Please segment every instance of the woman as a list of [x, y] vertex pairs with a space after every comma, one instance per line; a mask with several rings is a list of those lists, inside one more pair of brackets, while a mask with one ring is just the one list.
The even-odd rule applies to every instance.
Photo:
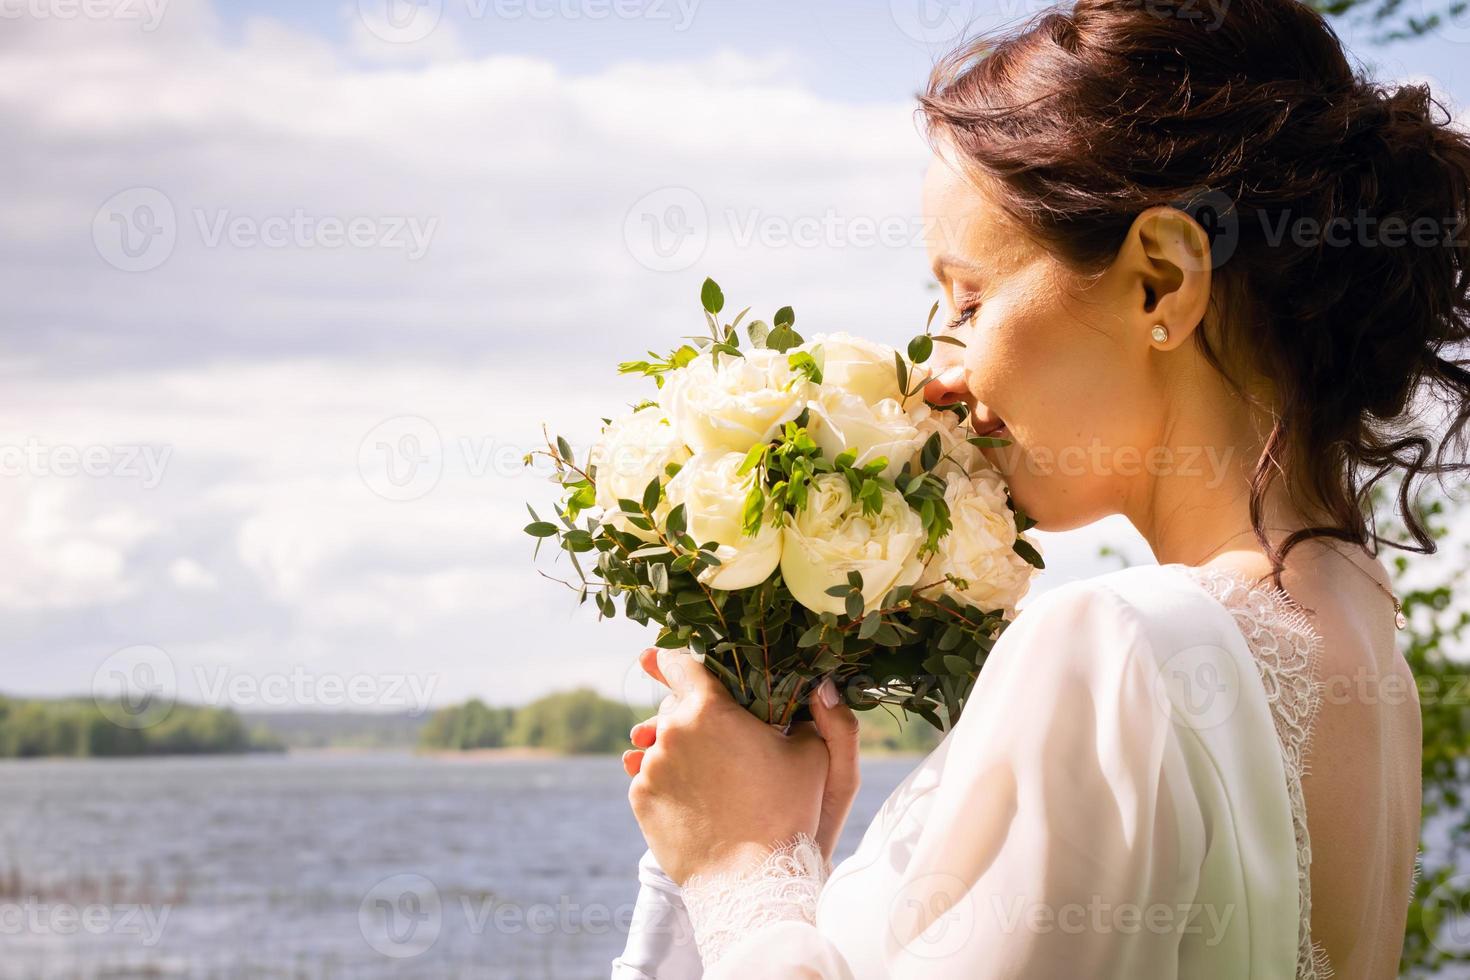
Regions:
[[[1161, 564], [1068, 585], [1036, 598], [1003, 633], [956, 727], [889, 798], [854, 854], [832, 872], [827, 864], [858, 783], [855, 717], [828, 682], [813, 705], [814, 727], [784, 735], [753, 720], [688, 655], [647, 651], [643, 665], [673, 690], [658, 716], [633, 729], [630, 799], [654, 856], [683, 891], [706, 977], [1389, 977], [1396, 974], [1419, 834], [1420, 727], [1412, 679], [1394, 644], [1397, 609], [1363, 502], [1376, 481], [1462, 467], [1470, 376], [1454, 358], [1467, 337], [1469, 143], [1419, 85], [1385, 89], [1354, 74], [1330, 28], [1296, 0], [1234, 0], [1218, 24], [1195, 18], [1192, 3], [1083, 0], [1017, 33], [968, 45], [937, 67], [921, 107], [936, 154], [924, 190], [933, 267], [952, 311], [927, 397], [968, 403], [977, 433], [1005, 435], [1013, 448], [990, 452], [1024, 510], [1055, 531], [1122, 513], [1143, 533]], [[1400, 497], [1396, 504], [1421, 550], [1433, 546]]]

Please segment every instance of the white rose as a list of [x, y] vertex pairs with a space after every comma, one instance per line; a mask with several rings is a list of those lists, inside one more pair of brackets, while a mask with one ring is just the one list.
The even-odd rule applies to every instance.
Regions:
[[932, 471], [938, 476], [943, 477], [951, 473], [966, 475], [993, 468], [980, 449], [967, 441], [974, 433], [967, 423], [962, 421], [951, 411], [934, 410], [926, 406], [916, 406], [911, 412], [920, 436], [920, 447], [934, 434], [939, 433], [942, 462]]
[[853, 394], [824, 386], [818, 396], [809, 406], [811, 410], [810, 434], [828, 459], [834, 459], [844, 451], [851, 450], [856, 453], [855, 465], [861, 467], [882, 457], [888, 461], [881, 475], [890, 481], [905, 467], [922, 446], [927, 434], [921, 436], [913, 419], [895, 399], [884, 399], [872, 404]]
[[1005, 486], [999, 474], [989, 469], [982, 469], [970, 477], [952, 471], [946, 477], [945, 500], [949, 506], [953, 527], [941, 540], [925, 571], [925, 582], [936, 581], [951, 574], [967, 583], [962, 590], [946, 583], [943, 590], [985, 611], [1002, 610], [1009, 616], [1029, 586], [1035, 568], [1013, 550], [1017, 535], [1013, 512], [1007, 507]]
[[797, 349], [811, 353], [822, 362], [823, 384], [855, 394], [873, 405], [887, 398], [898, 400], [903, 396], [898, 384], [894, 358], [895, 350], [889, 346], [839, 332], [840, 333], [818, 335]]
[[785, 423], [799, 416], [816, 387], [789, 366], [787, 353], [757, 348], [740, 356], [703, 352], [683, 368], [667, 374], [660, 402], [667, 407], [669, 419], [685, 443], [696, 452], [721, 450], [745, 453], [754, 445], [774, 439]]
[[[654, 478], [665, 479], [667, 465], [686, 461], [692, 455], [658, 406], [648, 406], [634, 413], [617, 418], [604, 428], [590, 455], [590, 462], [595, 468], [596, 506], [603, 510], [605, 519], [615, 527], [649, 541], [656, 540], [656, 534], [630, 525], [618, 504], [619, 499], [642, 500], [645, 489]], [[655, 516], [665, 515], [670, 507], [666, 500], [660, 503]]]
[[921, 518], [896, 491], [884, 489], [882, 509], [875, 515], [864, 515], [861, 503], [853, 499], [846, 477], [836, 473], [815, 477], [809, 488], [806, 508], [791, 516], [785, 528], [780, 565], [785, 583], [798, 603], [816, 612], [843, 613], [844, 599], [826, 594], [828, 588], [846, 583], [850, 571], [862, 573], [865, 611], [872, 611], [893, 588], [916, 583], [924, 568], [917, 551], [925, 538]]
[[774, 572], [781, 559], [782, 530], [774, 525], [774, 512], [769, 513], [754, 537], [743, 533], [742, 519], [745, 500], [756, 474], [736, 475], [744, 460], [744, 453], [709, 452], [697, 454], [687, 461], [667, 486], [667, 498], [671, 507], [684, 504], [687, 532], [701, 545], [712, 541], [719, 544], [715, 552], [722, 564], [703, 570], [699, 579], [709, 587], [724, 590], [741, 589], [761, 584]]

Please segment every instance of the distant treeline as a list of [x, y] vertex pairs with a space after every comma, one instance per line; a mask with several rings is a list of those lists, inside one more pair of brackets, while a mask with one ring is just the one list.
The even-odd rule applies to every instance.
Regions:
[[[478, 699], [439, 710], [428, 720], [420, 735], [420, 747], [437, 750], [464, 750], [512, 747], [540, 748], [569, 753], [612, 753], [630, 748], [629, 732], [633, 724], [655, 713], [653, 707], [637, 711], [619, 702], [605, 698], [590, 689], [581, 689], [553, 694], [518, 708], [489, 706]], [[861, 745], [868, 752], [925, 752], [937, 745], [940, 733], [918, 718], [900, 723], [883, 708], [861, 713]]]
[[[494, 707], [477, 700], [438, 710], [428, 717], [413, 713], [325, 712], [237, 713], [230, 709], [176, 703], [159, 722], [139, 729], [115, 723], [127, 712], [104, 709], [90, 699], [37, 700], [0, 697], [0, 757], [118, 757], [173, 754], [236, 753], [311, 748], [407, 748], [416, 744], [426, 750], [465, 750], [526, 747], [565, 753], [616, 753], [631, 747], [628, 738], [632, 724], [655, 713], [656, 707], [635, 708], [582, 688], [551, 694], [521, 707]], [[921, 720], [898, 721], [882, 708], [861, 713], [864, 752], [924, 752], [936, 745], [939, 734]]]
[[161, 720], [147, 727], [135, 728], [118, 725], [96, 702], [85, 699], [53, 700], [21, 700], [0, 696], [0, 757], [110, 757], [175, 754], [228, 753], [277, 750], [280, 746], [268, 737], [250, 732], [236, 713], [228, 709], [175, 704]]
[[602, 697], [591, 689], [582, 688], [548, 695], [522, 707], [491, 707], [476, 699], [461, 705], [441, 709], [431, 716], [420, 734], [420, 746], [427, 749], [456, 750], [515, 747], [538, 748], [567, 753], [604, 753], [629, 749], [628, 733], [640, 716], [624, 704]]

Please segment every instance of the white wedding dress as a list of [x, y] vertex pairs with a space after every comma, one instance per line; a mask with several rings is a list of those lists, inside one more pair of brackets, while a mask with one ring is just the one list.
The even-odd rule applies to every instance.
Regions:
[[612, 965], [615, 980], [777, 977], [838, 978], [1309, 978], [1330, 972], [1310, 937], [1309, 845], [1301, 787], [1304, 754], [1319, 696], [1319, 636], [1285, 594], [1220, 571], [1170, 565], [1133, 568], [1057, 588], [1030, 603], [999, 639], [957, 724], [884, 803], [854, 854], [829, 871], [809, 838], [778, 843], [763, 867], [734, 878], [694, 879], [678, 890], [648, 858], [627, 952]]

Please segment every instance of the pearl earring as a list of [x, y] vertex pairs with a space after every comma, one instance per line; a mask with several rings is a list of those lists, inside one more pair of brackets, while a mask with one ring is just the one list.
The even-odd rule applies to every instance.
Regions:
[[1151, 338], [1157, 343], [1162, 344], [1167, 342], [1169, 335], [1167, 327], [1162, 324], [1156, 324], [1151, 331]]

